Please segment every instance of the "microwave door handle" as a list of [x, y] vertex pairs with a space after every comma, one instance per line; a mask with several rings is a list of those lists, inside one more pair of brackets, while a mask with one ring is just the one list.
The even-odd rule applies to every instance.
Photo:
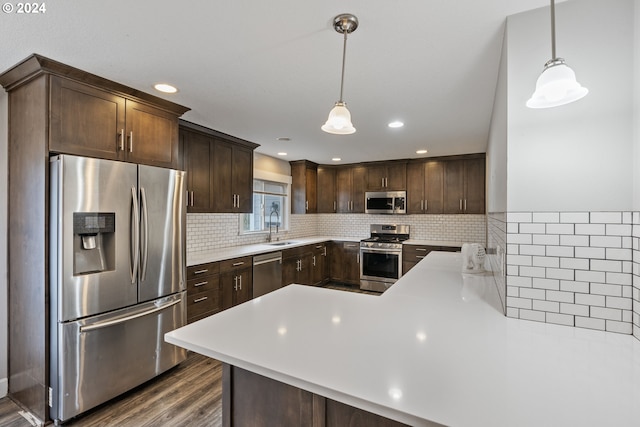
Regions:
[[141, 280], [144, 281], [146, 277], [146, 272], [148, 260], [148, 240], [149, 236], [148, 223], [148, 207], [146, 197], [146, 193], [144, 187], [141, 187], [140, 191], [141, 193], [141, 205], [142, 221], [141, 225], [142, 237], [142, 247], [140, 264], [141, 264], [140, 271], [141, 269]]
[[135, 285], [138, 271], [139, 259], [139, 248], [140, 244], [139, 237], [139, 221], [140, 223], [138, 205], [137, 192], [135, 187], [131, 187], [131, 191], [132, 201], [131, 205], [133, 217], [130, 240], [130, 257], [131, 267], [130, 271], [131, 275], [131, 283]]

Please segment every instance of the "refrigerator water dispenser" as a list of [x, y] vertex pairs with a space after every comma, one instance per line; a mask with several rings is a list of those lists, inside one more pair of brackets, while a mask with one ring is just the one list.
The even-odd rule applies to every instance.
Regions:
[[114, 269], [115, 247], [114, 243], [115, 223], [115, 213], [95, 213], [73, 212], [74, 244], [73, 243], [74, 258], [74, 275], [78, 275], [91, 273], [95, 273]]

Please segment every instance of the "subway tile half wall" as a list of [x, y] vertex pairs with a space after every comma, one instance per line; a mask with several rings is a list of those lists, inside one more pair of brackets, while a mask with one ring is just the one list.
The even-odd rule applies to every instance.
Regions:
[[[508, 212], [506, 216], [506, 313], [509, 317], [634, 335], [640, 339], [640, 212]], [[491, 224], [497, 222], [489, 217], [489, 235], [491, 240]]]

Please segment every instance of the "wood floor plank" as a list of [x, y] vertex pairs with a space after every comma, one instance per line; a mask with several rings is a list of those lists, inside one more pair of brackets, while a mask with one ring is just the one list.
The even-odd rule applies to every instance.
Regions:
[[[195, 353], [189, 353], [187, 360], [164, 374], [64, 424], [65, 427], [154, 427], [158, 426], [177, 427], [197, 426], [208, 427], [218, 427], [222, 425], [221, 402], [221, 384], [222, 370], [220, 362]], [[7, 397], [0, 399], [0, 427], [31, 427], [27, 420], [19, 415], [20, 408]]]

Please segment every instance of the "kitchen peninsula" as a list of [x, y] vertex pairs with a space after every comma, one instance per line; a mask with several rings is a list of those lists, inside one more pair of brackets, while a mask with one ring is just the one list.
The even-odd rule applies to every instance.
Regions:
[[[166, 334], [166, 341], [224, 362], [223, 409], [224, 425], [243, 424], [239, 416], [274, 417], [308, 425], [332, 425], [340, 414], [360, 421], [374, 415], [383, 426], [402, 423], [414, 426], [446, 425], [457, 426], [598, 426], [603, 425], [636, 426], [640, 417], [640, 343], [631, 336], [510, 319], [503, 315], [492, 275], [461, 274], [461, 254], [433, 252], [380, 297], [298, 285], [289, 286]], [[276, 408], [273, 402], [288, 402], [289, 406]], [[251, 411], [244, 410], [250, 401]]]

